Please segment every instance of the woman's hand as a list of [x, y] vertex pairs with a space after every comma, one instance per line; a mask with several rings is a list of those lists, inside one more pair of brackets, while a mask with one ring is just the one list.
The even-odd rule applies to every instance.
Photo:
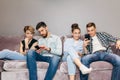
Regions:
[[29, 39], [27, 38], [24, 39], [26, 44], [30, 43], [29, 42]]
[[78, 54], [81, 58], [83, 55], [83, 54], [79, 52], [78, 53]]

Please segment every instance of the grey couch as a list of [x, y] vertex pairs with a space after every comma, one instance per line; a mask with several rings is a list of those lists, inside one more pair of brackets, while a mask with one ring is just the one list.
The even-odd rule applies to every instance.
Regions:
[[[1, 80], [29, 80], [28, 75], [29, 77], [28, 70], [26, 65], [26, 61], [10, 60], [0, 60], [0, 74]], [[106, 62], [100, 61], [99, 62], [95, 62], [90, 65], [95, 69], [95, 70], [90, 73], [89, 80], [110, 80], [111, 78], [112, 65]], [[19, 41], [21, 41], [22, 37], [23, 36], [0, 36], [0, 50], [7, 49], [14, 50], [18, 50], [19, 45]], [[66, 62], [60, 62], [59, 67], [56, 74], [54, 78], [54, 80], [69, 80], [68, 75], [67, 66]], [[38, 70], [38, 79], [40, 80], [44, 80], [44, 77], [49, 64], [45, 62], [37, 62]], [[79, 77], [79, 70], [77, 70], [76, 73], [76, 80], [80, 80]], [[65, 38], [66, 37], [61, 37], [62, 42], [64, 42]], [[37, 36], [34, 38], [38, 39], [39, 37]]]

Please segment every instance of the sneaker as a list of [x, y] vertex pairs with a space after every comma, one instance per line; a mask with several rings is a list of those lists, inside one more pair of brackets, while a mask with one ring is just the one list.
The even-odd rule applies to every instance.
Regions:
[[82, 65], [81, 65], [79, 69], [81, 70], [82, 74], [87, 74], [91, 72], [92, 70], [92, 68], [87, 68], [86, 66]]

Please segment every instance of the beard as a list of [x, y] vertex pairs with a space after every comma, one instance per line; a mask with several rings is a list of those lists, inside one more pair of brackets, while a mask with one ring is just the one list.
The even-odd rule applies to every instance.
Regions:
[[48, 32], [47, 30], [45, 35], [42, 35], [43, 38], [46, 38], [48, 36]]

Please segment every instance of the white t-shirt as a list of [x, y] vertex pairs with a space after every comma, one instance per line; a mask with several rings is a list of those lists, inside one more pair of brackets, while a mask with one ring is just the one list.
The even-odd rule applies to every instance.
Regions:
[[95, 37], [92, 37], [92, 41], [93, 49], [93, 53], [100, 50], [105, 50], [107, 49], [103, 46], [102, 45], [98, 39], [97, 36], [93, 36]]

